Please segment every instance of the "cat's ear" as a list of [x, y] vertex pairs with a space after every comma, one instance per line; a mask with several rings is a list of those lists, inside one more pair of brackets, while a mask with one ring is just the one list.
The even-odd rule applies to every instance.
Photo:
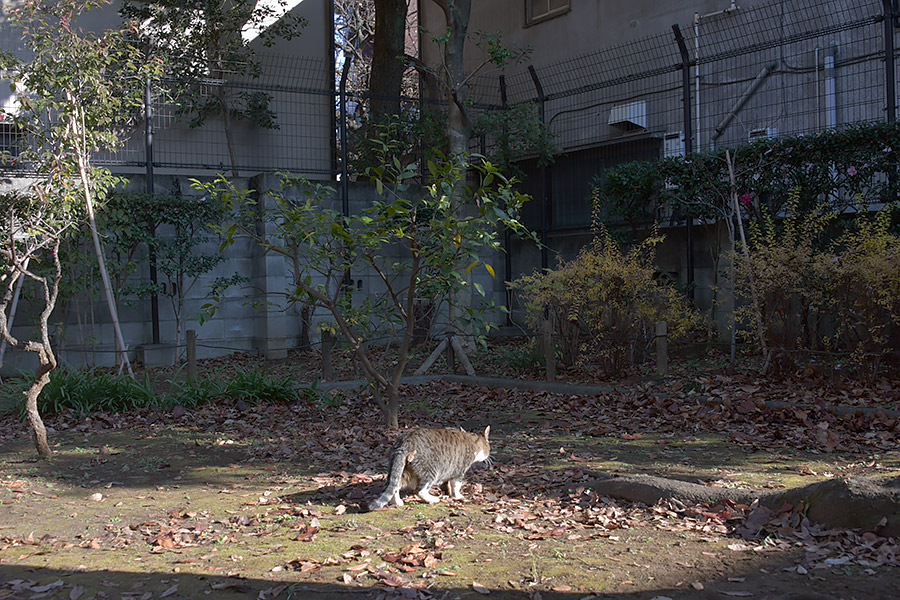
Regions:
[[484, 431], [483, 436], [487, 440], [490, 432], [490, 426], [487, 426]]

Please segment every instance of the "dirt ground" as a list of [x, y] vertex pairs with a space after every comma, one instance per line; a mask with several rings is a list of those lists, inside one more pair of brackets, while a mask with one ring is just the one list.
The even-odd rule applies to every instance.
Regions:
[[[823, 406], [770, 410], [757, 399], [776, 392], [741, 381], [731, 397], [703, 403], [670, 380], [663, 395], [656, 384], [621, 386], [609, 394], [585, 396], [486, 388], [439, 382], [403, 388], [403, 424], [480, 427], [491, 423], [493, 467], [474, 469], [463, 489], [466, 499], [427, 506], [413, 499], [403, 507], [364, 513], [358, 507], [381, 490], [393, 433], [382, 431], [379, 414], [364, 393], [319, 392], [290, 405], [251, 406], [216, 404], [194, 410], [83, 416], [67, 414], [48, 419], [55, 456], [51, 462], [38, 462], [24, 425], [9, 417], [0, 421], [0, 598], [136, 599], [167, 598], [381, 598], [656, 598], [897, 598], [898, 541], [877, 537], [877, 532], [827, 531], [804, 519], [797, 507], [786, 507], [775, 521], [746, 528], [749, 508], [726, 503], [715, 506], [637, 505], [595, 495], [589, 484], [601, 474], [646, 473], [722, 487], [782, 488], [844, 475], [887, 476], [900, 472], [897, 419], [884, 414], [838, 416]], [[280, 372], [310, 373], [310, 366], [282, 364]], [[214, 373], [235, 364], [233, 359], [212, 364]], [[709, 377], [708, 391], [727, 384]]]

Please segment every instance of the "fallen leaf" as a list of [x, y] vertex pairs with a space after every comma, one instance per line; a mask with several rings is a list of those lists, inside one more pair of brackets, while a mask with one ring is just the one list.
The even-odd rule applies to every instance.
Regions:
[[481, 585], [476, 582], [472, 582], [472, 589], [478, 593], [483, 595], [487, 595], [491, 593], [489, 589]]
[[32, 587], [29, 591], [33, 593], [43, 593], [63, 586], [64, 582], [60, 579], [53, 583], [41, 586], [36, 587]]

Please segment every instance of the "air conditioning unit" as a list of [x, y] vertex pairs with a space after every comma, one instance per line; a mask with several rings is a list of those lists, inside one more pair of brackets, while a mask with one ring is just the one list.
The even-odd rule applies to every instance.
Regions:
[[617, 127], [627, 131], [638, 129], [647, 129], [647, 112], [646, 101], [641, 100], [613, 106], [608, 119], [608, 125]]
[[656, 218], [657, 222], [665, 225], [667, 222], [672, 225], [672, 221], [674, 213], [672, 206], [668, 202], [658, 205], [656, 211]]
[[678, 131], [679, 132], [666, 133], [664, 137], [663, 150], [663, 157], [665, 158], [676, 157], [685, 155], [685, 140], [682, 132]]
[[763, 139], [773, 138], [777, 136], [778, 133], [776, 128], [772, 127], [763, 128], [751, 129], [748, 133], [748, 141], [751, 142]]

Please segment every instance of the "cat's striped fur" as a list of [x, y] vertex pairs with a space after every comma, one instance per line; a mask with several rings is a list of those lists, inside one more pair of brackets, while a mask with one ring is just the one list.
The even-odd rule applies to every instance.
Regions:
[[398, 506], [404, 505], [399, 493], [404, 489], [412, 489], [420, 498], [429, 503], [437, 503], [440, 499], [429, 492], [433, 486], [446, 484], [445, 490], [455, 499], [461, 499], [460, 489], [467, 470], [476, 462], [488, 460], [490, 452], [488, 438], [490, 430], [490, 425], [481, 433], [471, 433], [458, 429], [413, 429], [402, 436], [392, 450], [387, 481], [383, 494], [368, 504], [369, 511], [380, 508], [392, 501]]

